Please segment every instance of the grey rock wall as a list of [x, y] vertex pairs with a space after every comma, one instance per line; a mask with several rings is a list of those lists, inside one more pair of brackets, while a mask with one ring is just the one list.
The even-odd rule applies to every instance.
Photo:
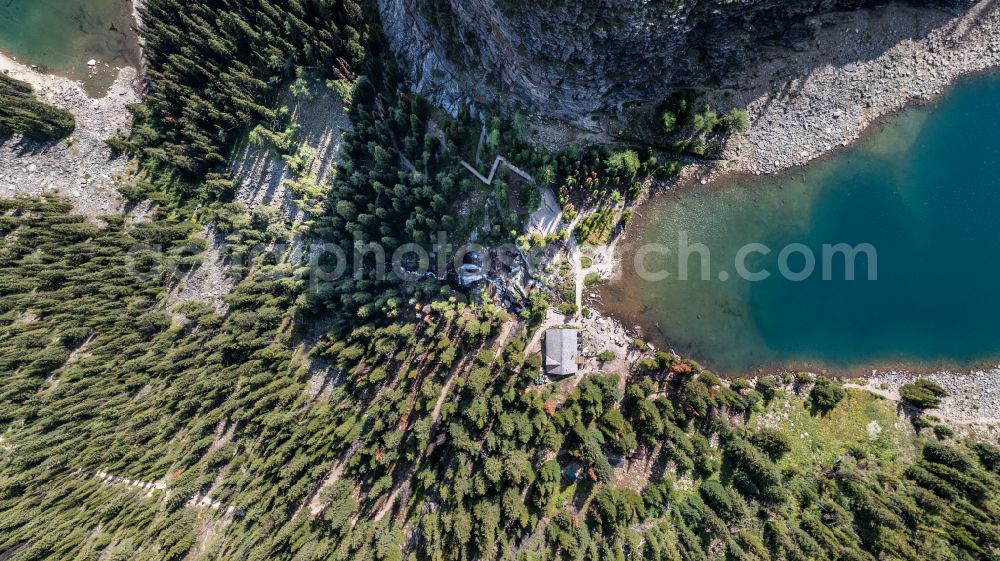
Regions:
[[[810, 16], [886, 3], [878, 0], [378, 0], [384, 30], [414, 88], [450, 112], [469, 104], [506, 113], [518, 109], [554, 117], [576, 119], [603, 110], [617, 111], [626, 102], [658, 100], [677, 87], [698, 85], [720, 80], [734, 70], [751, 63], [764, 47], [795, 42], [810, 35]], [[918, 0], [922, 3], [952, 6], [955, 0]]]

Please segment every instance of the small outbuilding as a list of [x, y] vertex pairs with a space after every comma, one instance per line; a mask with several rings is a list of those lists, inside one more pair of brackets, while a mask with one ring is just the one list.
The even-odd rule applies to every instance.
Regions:
[[544, 367], [546, 374], [557, 376], [569, 376], [578, 373], [579, 339], [579, 332], [575, 329], [550, 329], [545, 333], [544, 356]]
[[483, 258], [478, 252], [472, 251], [466, 254], [463, 258], [463, 264], [458, 270], [458, 274], [459, 284], [463, 287], [470, 287], [486, 279], [486, 273], [483, 268]]

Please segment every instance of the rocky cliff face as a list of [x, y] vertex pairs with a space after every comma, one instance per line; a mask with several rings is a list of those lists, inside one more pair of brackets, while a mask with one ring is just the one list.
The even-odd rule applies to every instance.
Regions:
[[[811, 15], [885, 3], [881, 0], [378, 0], [383, 24], [391, 45], [417, 90], [451, 112], [466, 104], [509, 111], [519, 108], [543, 115], [575, 119], [603, 110], [617, 110], [629, 102], [658, 100], [677, 87], [703, 84], [722, 79], [733, 70], [749, 63], [763, 46], [798, 41], [811, 35]], [[925, 3], [954, 5], [954, 0], [919, 0]]]

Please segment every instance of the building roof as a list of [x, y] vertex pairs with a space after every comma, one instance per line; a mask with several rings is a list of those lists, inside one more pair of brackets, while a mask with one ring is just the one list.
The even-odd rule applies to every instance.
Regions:
[[578, 352], [578, 329], [551, 329], [546, 332], [544, 350], [544, 365], [546, 373], [554, 375], [572, 375], [578, 372], [577, 356]]

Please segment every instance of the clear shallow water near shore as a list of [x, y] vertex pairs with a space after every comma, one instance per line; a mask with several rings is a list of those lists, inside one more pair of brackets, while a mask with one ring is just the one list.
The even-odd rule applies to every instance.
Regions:
[[[136, 66], [139, 58], [137, 40], [133, 31], [132, 8], [131, 0], [0, 0], [0, 51], [27, 65], [38, 65], [41, 71], [55, 74], [82, 81], [89, 94], [98, 96], [104, 93], [117, 75], [116, 67]], [[86, 63], [91, 59], [99, 61], [93, 72]]]
[[[782, 177], [734, 180], [722, 185], [682, 189], [658, 198], [641, 208], [624, 247], [623, 279], [603, 289], [603, 300], [614, 314], [644, 327], [647, 336], [728, 375], [789, 367], [848, 373], [871, 367], [901, 366], [916, 369], [971, 366], [1000, 358], [1000, 75], [964, 80], [933, 105], [910, 109], [888, 121], [855, 147]], [[831, 280], [822, 280], [823, 244], [870, 244], [877, 250], [877, 280], [868, 280], [866, 257], [857, 258], [856, 281], [845, 280], [844, 258], [832, 259]], [[792, 243], [805, 244], [816, 257], [816, 272], [805, 281], [791, 281], [779, 274], [779, 250]], [[685, 230], [690, 243], [703, 243], [711, 252], [710, 280], [703, 281], [698, 256], [689, 258], [689, 281], [678, 280], [678, 239]], [[653, 283], [639, 278], [633, 265], [637, 249], [647, 243], [665, 244], [673, 253], [646, 257], [647, 270], [671, 272], [671, 278]], [[769, 255], [750, 254], [748, 270], [773, 272], [767, 280], [751, 283], [736, 275], [737, 250], [748, 243], [762, 243], [773, 250]], [[793, 272], [803, 269], [805, 258], [795, 254], [787, 261]], [[719, 272], [727, 272], [729, 280], [719, 281]]]

